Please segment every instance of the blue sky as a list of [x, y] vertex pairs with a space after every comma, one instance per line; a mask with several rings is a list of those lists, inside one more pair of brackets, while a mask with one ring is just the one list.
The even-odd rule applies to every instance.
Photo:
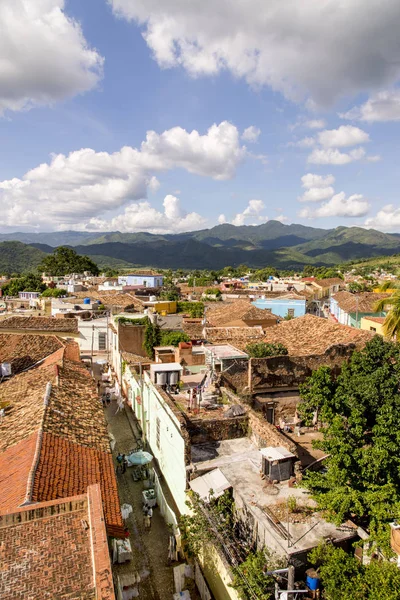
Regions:
[[329, 228], [341, 225], [358, 225], [400, 232], [399, 169], [400, 92], [396, 86], [400, 76], [400, 52], [397, 39], [400, 14], [399, 2], [368, 0], [368, 21], [360, 18], [361, 0], [348, 0], [344, 6], [335, 0], [321, 0], [317, 11], [313, 2], [247, 0], [245, 9], [242, 0], [66, 0], [2, 0], [0, 19], [6, 33], [0, 40], [0, 199], [3, 215], [1, 231], [65, 229], [176, 232], [213, 226], [219, 222], [258, 224], [273, 219]]

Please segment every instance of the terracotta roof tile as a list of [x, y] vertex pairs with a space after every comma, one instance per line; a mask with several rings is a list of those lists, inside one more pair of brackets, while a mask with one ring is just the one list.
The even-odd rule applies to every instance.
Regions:
[[267, 329], [263, 338], [265, 342], [279, 342], [286, 346], [290, 355], [297, 356], [324, 353], [330, 346], [338, 344], [354, 344], [362, 346], [373, 337], [373, 333], [347, 326], [335, 323], [323, 318], [307, 314], [307, 315], [293, 319], [289, 321], [283, 321], [279, 324]]
[[13, 375], [31, 367], [56, 351], [65, 346], [62, 340], [55, 336], [44, 336], [32, 334], [0, 334], [0, 363], [6, 362], [11, 364]]
[[251, 321], [258, 320], [263, 321], [272, 320], [276, 321], [277, 317], [268, 311], [256, 307], [247, 299], [240, 299], [232, 302], [219, 302], [212, 306], [207, 311], [206, 316], [208, 325], [216, 327], [221, 327], [226, 326], [235, 321]]
[[262, 327], [256, 327], [221, 327], [207, 328], [205, 329], [206, 335], [206, 340], [215, 344], [222, 344], [229, 343], [235, 345], [238, 349], [242, 349], [249, 343], [262, 341], [264, 336]]
[[72, 333], [78, 333], [78, 323], [76, 319], [59, 319], [48, 317], [32, 317], [34, 316], [24, 317], [14, 316], [3, 320], [0, 323], [0, 330], [12, 329], [36, 331], [44, 331]]
[[386, 318], [387, 317], [380, 317], [368, 316], [363, 318], [367, 319], [366, 320], [377, 323], [382, 325], [384, 322]]
[[14, 510], [24, 502], [26, 497], [28, 477], [31, 470], [37, 442], [38, 433], [36, 432], [26, 438], [24, 441], [17, 444], [0, 453], [0, 509], [2, 512]]
[[354, 294], [347, 291], [341, 291], [332, 296], [342, 310], [348, 313], [357, 313], [357, 309], [359, 313], [371, 313], [375, 312], [374, 308], [377, 301], [381, 299], [388, 298], [393, 294], [389, 293], [383, 293], [365, 292]]

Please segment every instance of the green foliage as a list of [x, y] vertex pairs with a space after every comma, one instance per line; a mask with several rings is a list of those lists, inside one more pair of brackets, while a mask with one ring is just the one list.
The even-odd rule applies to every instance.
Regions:
[[273, 267], [265, 267], [265, 268], [257, 270], [251, 275], [250, 280], [254, 282], [255, 282], [259, 281], [264, 282], [268, 281], [269, 277], [279, 277], [279, 273], [277, 269]]
[[118, 270], [110, 268], [106, 269], [105, 273], [104, 273], [107, 278], [111, 278], [119, 276], [118, 275]]
[[214, 281], [210, 276], [202, 276], [200, 275], [196, 277], [190, 277], [187, 282], [188, 286], [191, 287], [199, 286], [203, 287], [206, 286], [211, 285], [215, 282]]
[[256, 597], [259, 600], [271, 600], [275, 598], [274, 589], [274, 577], [266, 575], [266, 571], [277, 569], [280, 565], [276, 558], [271, 555], [267, 549], [263, 549], [255, 552], [250, 552], [244, 562], [233, 569], [233, 581], [231, 586], [238, 591], [240, 597], [244, 600], [251, 600]]
[[393, 338], [400, 339], [400, 289], [395, 291], [392, 295], [387, 298], [380, 299], [375, 305], [374, 310], [378, 312], [389, 310], [386, 316], [383, 326], [383, 333], [389, 338]]
[[282, 344], [278, 342], [278, 343], [255, 342], [247, 345], [246, 347], [246, 351], [249, 356], [253, 358], [262, 358], [274, 356], [287, 355], [288, 351], [286, 347]]
[[38, 249], [38, 248], [15, 241], [7, 241], [0, 243], [0, 274], [1, 274], [17, 276], [23, 273], [26, 273], [37, 268], [37, 267], [46, 255], [43, 251]]
[[400, 571], [396, 564], [390, 562], [373, 560], [369, 565], [363, 565], [353, 556], [346, 553], [343, 549], [335, 547], [329, 544], [322, 544], [310, 552], [309, 561], [317, 567], [324, 590], [323, 595], [324, 600], [342, 600], [346, 599], [363, 600], [393, 600], [399, 597], [400, 581]]
[[54, 288], [48, 288], [46, 289], [45, 289], [41, 295], [43, 296], [41, 297], [51, 297], [58, 298], [67, 295], [67, 291], [62, 289]]
[[148, 324], [149, 320], [147, 316], [145, 317], [134, 319], [136, 318], [132, 318], [121, 316], [117, 316], [115, 319], [116, 322], [123, 324], [129, 324], [137, 326], [143, 326]]
[[204, 293], [207, 295], [212, 295], [217, 297], [221, 297], [221, 292], [219, 288], [215, 288], [207, 288]]
[[179, 301], [177, 304], [177, 313], [184, 313], [189, 315], [193, 318], [199, 318], [203, 317], [204, 313], [204, 303], [202, 302]]
[[52, 276], [62, 276], [73, 273], [83, 273], [84, 271], [88, 271], [94, 275], [99, 275], [99, 267], [87, 256], [80, 256], [76, 251], [71, 248], [60, 246], [54, 250], [53, 254], [46, 256], [43, 260], [39, 267], [40, 270]]
[[158, 325], [153, 325], [151, 321], [147, 319], [144, 338], [143, 346], [145, 350], [148, 357], [152, 359], [154, 356], [154, 347], [160, 345], [161, 335], [160, 329]]
[[179, 292], [177, 288], [170, 288], [168, 289], [164, 289], [160, 294], [160, 298], [161, 300], [172, 301], [178, 301], [180, 297], [180, 296]]
[[373, 285], [368, 284], [365, 282], [352, 282], [348, 284], [347, 289], [349, 292], [353, 293], [368, 292], [373, 290]]
[[43, 283], [40, 275], [34, 273], [30, 273], [26, 275], [12, 280], [8, 284], [2, 287], [3, 295], [14, 296], [18, 296], [18, 293], [23, 291], [42, 292], [46, 289], [46, 285]]
[[354, 352], [349, 362], [343, 365], [340, 374], [334, 382], [327, 367], [319, 368], [300, 389], [303, 402], [298, 409], [308, 421], [313, 410], [318, 410], [324, 426], [324, 436], [318, 446], [328, 454], [326, 472], [308, 472], [303, 481], [322, 510], [327, 511], [328, 516], [338, 524], [350, 517], [369, 531], [372, 539], [376, 539], [382, 549], [390, 553], [388, 541], [388, 522], [400, 517], [400, 456], [398, 452], [400, 441], [400, 345], [385, 342], [380, 336], [375, 336], [366, 346], [364, 350]]
[[164, 346], [178, 346], [180, 342], [190, 342], [190, 336], [183, 332], [178, 331], [164, 330], [160, 330], [160, 341], [159, 345]]

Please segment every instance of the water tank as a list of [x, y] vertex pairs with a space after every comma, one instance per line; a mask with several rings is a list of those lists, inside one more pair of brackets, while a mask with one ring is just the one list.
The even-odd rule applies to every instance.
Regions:
[[157, 297], [153, 295], [149, 297], [149, 301], [151, 302], [155, 302], [157, 298], [155, 298]]
[[85, 299], [84, 297], [83, 304], [88, 305], [90, 304], [90, 298], [86, 297]]
[[167, 382], [167, 373], [165, 372], [160, 372], [156, 373], [156, 384], [159, 385], [165, 385]]
[[169, 382], [171, 385], [175, 385], [177, 384], [179, 379], [179, 375], [178, 372], [175, 371], [170, 373]]

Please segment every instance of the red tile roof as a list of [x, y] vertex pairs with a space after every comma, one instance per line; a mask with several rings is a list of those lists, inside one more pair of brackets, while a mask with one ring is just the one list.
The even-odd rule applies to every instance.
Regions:
[[10, 363], [13, 375], [31, 367], [37, 363], [61, 348], [65, 347], [64, 342], [56, 336], [43, 336], [35, 334], [0, 334], [0, 363]]
[[68, 319], [59, 319], [48, 317], [35, 317], [31, 316], [27, 317], [21, 316], [15, 316], [2, 320], [0, 323], [0, 330], [17, 329], [23, 331], [23, 330], [38, 331], [48, 331], [56, 333], [78, 333], [78, 323], [77, 319], [70, 318]]
[[[96, 384], [83, 364], [66, 360], [61, 349], [51, 356], [41, 365], [14, 377], [0, 385], [0, 400], [9, 404], [5, 416], [0, 423], [0, 506], [9, 510], [17, 508], [24, 500], [24, 486], [28, 497], [35, 501], [49, 500], [84, 493], [89, 484], [100, 483], [103, 493], [104, 510], [108, 529], [122, 536], [123, 527], [117, 486], [106, 424], [102, 407], [97, 395]], [[15, 485], [14, 493], [8, 490]]]
[[99, 486], [90, 486], [84, 494], [55, 501], [42, 503], [20, 509], [14, 513], [0, 514], [0, 561], [2, 574], [0, 580], [0, 598], [19, 600], [42, 600], [59, 598], [65, 600], [115, 600], [110, 560], [104, 523]]

